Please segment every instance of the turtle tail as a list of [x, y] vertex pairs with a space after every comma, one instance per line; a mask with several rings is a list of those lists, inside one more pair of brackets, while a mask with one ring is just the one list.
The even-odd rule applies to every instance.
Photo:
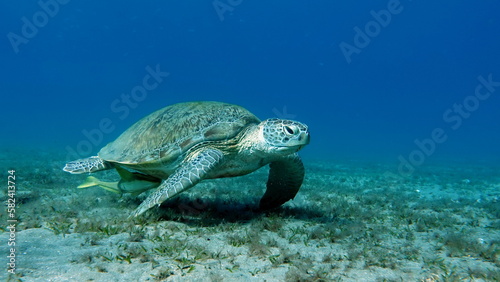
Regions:
[[73, 161], [67, 163], [63, 169], [65, 171], [75, 174], [89, 173], [113, 168], [113, 165], [109, 162], [105, 161], [97, 156], [93, 156], [88, 158], [80, 159]]

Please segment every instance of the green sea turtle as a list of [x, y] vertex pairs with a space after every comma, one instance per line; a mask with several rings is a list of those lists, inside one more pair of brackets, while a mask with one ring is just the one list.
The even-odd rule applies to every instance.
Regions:
[[147, 190], [156, 188], [131, 215], [137, 216], [181, 192], [192, 187], [202, 180], [246, 175], [270, 163], [270, 170], [266, 191], [260, 202], [259, 209], [264, 210], [275, 208], [294, 198], [304, 179], [304, 168], [297, 152], [309, 143], [310, 137], [307, 126], [296, 121], [272, 118], [261, 122], [256, 116], [240, 106], [218, 102], [186, 102], [172, 105], [159, 110], [145, 117], [133, 125], [115, 140], [101, 149], [97, 156], [77, 160], [67, 163], [63, 170], [75, 174], [88, 173], [115, 168], [121, 177], [120, 182], [103, 182], [91, 176], [79, 188], [99, 185], [107, 190], [119, 193], [132, 193], [139, 194]]

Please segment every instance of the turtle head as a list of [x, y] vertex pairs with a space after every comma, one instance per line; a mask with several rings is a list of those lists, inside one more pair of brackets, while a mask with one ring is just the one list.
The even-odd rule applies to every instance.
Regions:
[[308, 131], [308, 127], [304, 124], [296, 121], [273, 118], [262, 121], [261, 125], [262, 127], [262, 136], [267, 146], [269, 151], [286, 155], [297, 152], [310, 142], [310, 136]]

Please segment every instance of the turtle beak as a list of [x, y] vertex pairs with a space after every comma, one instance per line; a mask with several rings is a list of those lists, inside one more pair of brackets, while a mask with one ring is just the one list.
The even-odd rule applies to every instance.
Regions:
[[310, 142], [310, 134], [307, 132], [302, 132], [304, 133], [300, 133], [302, 134], [300, 135], [298, 140], [301, 141], [299, 140], [304, 140], [304, 146], [309, 144]]
[[309, 144], [310, 140], [310, 134], [309, 136], [308, 132], [301, 132], [299, 135], [287, 142], [287, 146], [294, 146], [301, 147], [306, 145]]
[[308, 132], [301, 132], [299, 136], [296, 138], [295, 143], [299, 145], [300, 145], [301, 149], [304, 146], [309, 144], [310, 142], [310, 136]]
[[298, 146], [297, 152], [301, 150], [304, 147], [310, 143], [310, 134], [309, 136], [308, 132], [304, 132], [299, 136], [298, 141], [302, 141], [302, 145]]

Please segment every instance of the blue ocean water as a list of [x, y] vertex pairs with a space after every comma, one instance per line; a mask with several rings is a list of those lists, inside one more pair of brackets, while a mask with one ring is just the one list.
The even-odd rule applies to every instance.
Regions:
[[242, 105], [263, 119], [275, 116], [299, 120], [309, 125], [313, 141], [301, 154], [306, 159], [371, 159], [415, 166], [434, 160], [499, 161], [500, 157], [500, 97], [500, 20], [498, 16], [500, 1], [490, 0], [472, 2], [400, 0], [366, 1], [273, 1], [269, 2], [238, 0], [192, 1], [147, 1], [143, 2], [43, 0], [23, 2], [6, 0], [2, 4], [1, 46], [2, 147], [50, 147], [66, 152], [68, 156], [93, 154], [140, 118], [159, 108], [179, 102], [198, 100], [216, 100]]

